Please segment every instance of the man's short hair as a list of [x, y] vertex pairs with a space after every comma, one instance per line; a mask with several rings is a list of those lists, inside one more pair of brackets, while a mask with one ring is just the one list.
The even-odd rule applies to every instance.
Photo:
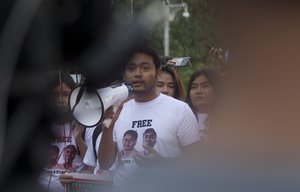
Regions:
[[136, 141], [138, 137], [138, 136], [137, 132], [133, 130], [128, 130], [124, 133], [123, 137], [125, 137], [125, 135], [129, 135], [132, 136]]
[[149, 128], [145, 130], [143, 134], [144, 135], [148, 133], [152, 133], [156, 136], [154, 137], [157, 137], [157, 135], [154, 129], [153, 128]]
[[131, 57], [138, 53], [139, 53], [151, 56], [153, 60], [155, 67], [157, 70], [160, 66], [160, 59], [159, 55], [156, 50], [151, 47], [150, 46], [146, 44], [144, 44], [137, 46], [132, 52]]
[[77, 151], [76, 147], [73, 145], [67, 145], [64, 149], [64, 150], [69, 149], [73, 152], [76, 153]]

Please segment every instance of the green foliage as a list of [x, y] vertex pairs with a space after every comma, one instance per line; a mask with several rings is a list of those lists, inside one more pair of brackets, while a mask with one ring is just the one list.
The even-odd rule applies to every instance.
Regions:
[[[179, 69], [179, 73], [186, 86], [190, 76], [195, 69], [210, 68], [214, 66], [214, 61], [208, 54], [208, 49], [202, 44], [207, 43], [212, 46], [218, 46], [219, 44], [220, 35], [216, 27], [216, 23], [213, 16], [213, 8], [208, 6], [207, 0], [184, 0], [184, 2], [188, 4], [188, 10], [191, 16], [187, 19], [182, 16], [183, 9], [176, 11], [171, 9], [171, 11], [175, 16], [174, 21], [170, 22], [170, 56], [174, 56], [178, 57], [187, 56], [191, 57], [191, 66]], [[131, 15], [131, 13], [135, 14], [146, 7], [150, 3], [155, 0], [121, 0], [117, 2], [116, 10], [116, 14], [122, 17]], [[151, 29], [148, 38], [152, 46], [163, 56], [164, 45], [163, 44], [164, 23], [161, 22]], [[168, 0], [172, 4], [177, 4], [183, 2], [180, 0]], [[159, 1], [164, 2], [161, 0], [156, 0]]]

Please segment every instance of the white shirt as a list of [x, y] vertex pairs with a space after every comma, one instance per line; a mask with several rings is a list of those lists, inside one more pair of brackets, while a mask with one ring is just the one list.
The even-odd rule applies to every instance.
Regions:
[[[142, 147], [143, 141], [143, 134], [146, 129], [153, 128], [157, 135], [156, 142], [154, 148], [162, 157], [179, 157], [182, 153], [182, 148], [200, 140], [200, 135], [196, 118], [189, 106], [183, 102], [168, 96], [161, 94], [156, 98], [148, 102], [139, 103], [132, 99], [126, 103], [124, 105], [119, 117], [115, 124], [113, 135], [113, 139], [117, 144], [119, 155], [123, 149], [123, 142], [122, 142], [124, 134], [127, 130], [133, 130], [137, 132], [138, 136], [134, 149], [144, 154], [144, 148]], [[125, 161], [122, 161], [122, 155], [119, 156], [120, 161], [116, 171], [115, 180], [115, 184], [122, 183], [122, 180], [128, 177], [128, 173], [133, 171], [138, 168], [133, 159], [133, 157], [130, 162], [127, 156]]]
[[197, 117], [199, 129], [201, 132], [204, 128], [205, 130], [206, 125], [206, 121], [208, 116], [208, 114], [204, 113], [197, 113]]

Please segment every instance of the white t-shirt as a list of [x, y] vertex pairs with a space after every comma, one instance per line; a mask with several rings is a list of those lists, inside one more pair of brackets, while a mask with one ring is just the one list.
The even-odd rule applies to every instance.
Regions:
[[[84, 164], [89, 165], [87, 166], [95, 167], [94, 172], [94, 174], [107, 174], [111, 175], [113, 174], [114, 166], [113, 166], [108, 170], [101, 170], [98, 161], [98, 152], [101, 139], [102, 135], [102, 131], [97, 137], [95, 144], [95, 146], [93, 144], [93, 134], [92, 132], [90, 138], [87, 143], [86, 141], [87, 146], [87, 150], [83, 160]], [[95, 155], [94, 150], [97, 150], [96, 151], [96, 158]], [[95, 129], [96, 128], [92, 128], [93, 132]], [[95, 149], [94, 148], [95, 147]]]
[[198, 124], [200, 132], [206, 128], [206, 123], [208, 122], [206, 122], [208, 115], [205, 113], [197, 113], [197, 116]]
[[[70, 128], [70, 124], [60, 125], [56, 125], [54, 123], [51, 129], [54, 136], [53, 141], [51, 142], [49, 158], [49, 163], [42, 171], [38, 182], [47, 189], [49, 184], [49, 191], [53, 192], [56, 191], [65, 191], [62, 185], [59, 181], [59, 176], [67, 171], [70, 172], [77, 172], [83, 167], [82, 158], [78, 155], [78, 151], [73, 130]], [[71, 162], [71, 166], [66, 166], [65, 161]], [[89, 138], [89, 135], [86, 131], [85, 138]]]
[[[96, 127], [92, 127], [94, 128], [88, 128], [91, 130], [91, 134], [89, 139], [86, 141], [87, 149], [87, 150], [84, 157], [83, 162], [85, 164], [89, 166], [94, 167], [96, 166], [96, 160], [97, 160], [94, 154], [93, 137], [92, 139], [93, 135], [93, 131], [94, 131]], [[99, 139], [97, 137], [96, 144], [98, 139], [99, 140], [100, 142], [100, 137]], [[97, 153], [99, 152], [97, 151], [96, 151]], [[102, 135], [101, 133], [100, 135]]]
[[[118, 159], [116, 173], [114, 179], [116, 185], [122, 184], [130, 174], [130, 172], [134, 172], [135, 170], [139, 169], [132, 156], [137, 153], [142, 155], [147, 153], [142, 146], [143, 142], [143, 135], [146, 130], [155, 131], [156, 135], [153, 148], [163, 157], [177, 157], [181, 155], [182, 151], [182, 147], [192, 144], [200, 140], [200, 136], [196, 118], [189, 106], [185, 103], [168, 96], [161, 94], [152, 101], [139, 103], [133, 99], [125, 103], [119, 117], [115, 124], [113, 135], [113, 139], [117, 144], [119, 158]], [[124, 133], [129, 130], [136, 132], [137, 137], [136, 142], [134, 136], [128, 136], [124, 137]], [[123, 143], [127, 151], [126, 153], [123, 149]], [[130, 153], [128, 152], [131, 144], [132, 149]]]

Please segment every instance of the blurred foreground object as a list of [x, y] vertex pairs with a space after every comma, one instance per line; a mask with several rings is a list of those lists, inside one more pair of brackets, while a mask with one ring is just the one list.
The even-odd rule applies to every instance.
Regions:
[[131, 55], [131, 49], [141, 42], [148, 28], [160, 20], [159, 7], [148, 7], [126, 24], [113, 20], [111, 16], [115, 1], [111, 0], [103, 0], [99, 1], [93, 0], [80, 0], [72, 1], [64, 0], [22, 1], [18, 0], [12, 1], [5, 0], [0, 2], [0, 24], [1, 34], [0, 41], [1, 81], [0, 136], [0, 164], [2, 168], [0, 174], [0, 186], [3, 191], [18, 191], [22, 190], [37, 191], [41, 190], [36, 183], [40, 171], [46, 162], [45, 155], [51, 136], [49, 129], [51, 115], [46, 103], [46, 75], [52, 68], [56, 70], [60, 67], [77, 67], [87, 79], [88, 88], [103, 88], [107, 83], [118, 79], [121, 73], [121, 64]]
[[[300, 6], [299, 2], [291, 1], [276, 1], [276, 3], [269, 1], [221, 1], [215, 0], [216, 12], [223, 31], [224, 38], [236, 62], [228, 64], [230, 68], [230, 77], [226, 83], [226, 93], [218, 110], [215, 121], [211, 124], [215, 131], [213, 139], [201, 156], [205, 159], [210, 156], [206, 162], [214, 162], [213, 167], [219, 167], [221, 175], [226, 175], [226, 170], [232, 177], [228, 180], [228, 188], [235, 189], [231, 191], [299, 191], [299, 169], [300, 155], [299, 151], [300, 141], [298, 137], [300, 133], [299, 124], [299, 100], [300, 92], [298, 88], [300, 80], [299, 71], [300, 54], [297, 52], [300, 48], [300, 26], [298, 25], [300, 18], [299, 10]], [[242, 185], [235, 185], [236, 181], [241, 181]]]
[[108, 175], [98, 175], [79, 173], [68, 173], [66, 174], [61, 176], [61, 179], [62, 183], [66, 183], [64, 184], [65, 186], [66, 192], [78, 192], [85, 191], [94, 192], [98, 191], [105, 192], [112, 192], [113, 188], [113, 181], [112, 176]]

